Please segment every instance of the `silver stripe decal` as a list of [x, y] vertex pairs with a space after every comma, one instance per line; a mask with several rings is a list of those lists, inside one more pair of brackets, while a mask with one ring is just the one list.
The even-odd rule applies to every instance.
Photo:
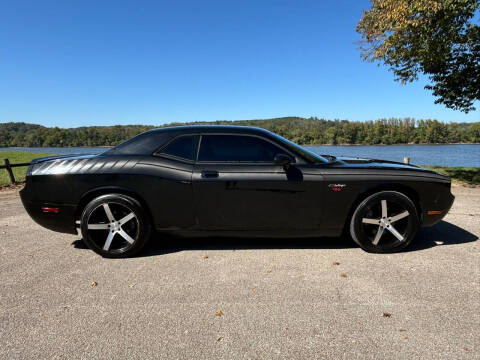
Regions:
[[70, 172], [73, 173], [77, 172], [83, 165], [88, 160], [86, 159], [81, 159], [83, 160], [79, 160], [79, 162], [72, 168]]
[[72, 160], [74, 161], [69, 161], [71, 162], [66, 164], [68, 165], [64, 168], [63, 172], [65, 173], [68, 173], [71, 168], [79, 161], [77, 160]]
[[56, 165], [57, 161], [55, 159], [51, 164], [44, 169], [42, 169], [42, 173], [43, 175], [48, 174], [49, 169], [53, 166]]

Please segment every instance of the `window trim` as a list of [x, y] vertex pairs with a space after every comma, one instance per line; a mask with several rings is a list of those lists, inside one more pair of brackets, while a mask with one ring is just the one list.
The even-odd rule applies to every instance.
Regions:
[[201, 133], [200, 136], [195, 162], [197, 164], [216, 164], [239, 165], [275, 165], [274, 161], [269, 162], [251, 161], [199, 161], [198, 159], [201, 147], [203, 136], [212, 136], [219, 135], [236, 136], [251, 137], [255, 137], [270, 143], [278, 148], [283, 151], [292, 158], [292, 164], [297, 163], [297, 157], [288, 150], [282, 146], [275, 142], [267, 138], [260, 135], [255, 134], [235, 133], [220, 133]]
[[190, 164], [194, 164], [195, 163], [198, 156], [199, 145], [196, 149], [194, 149], [193, 159], [189, 159], [176, 156], [168, 154], [163, 154], [162, 151], [173, 142], [182, 137], [186, 137], [188, 136], [195, 137], [199, 137], [198, 140], [198, 144], [199, 144], [201, 140], [201, 135], [196, 133], [187, 134], [180, 134], [171, 138], [171, 139], [159, 147], [152, 155], [158, 157], [166, 158], [172, 160], [174, 160]]

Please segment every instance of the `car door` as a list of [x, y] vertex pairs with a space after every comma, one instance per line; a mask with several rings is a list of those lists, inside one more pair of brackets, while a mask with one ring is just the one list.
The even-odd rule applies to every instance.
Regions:
[[[321, 216], [321, 192], [315, 181], [304, 181], [302, 171], [295, 157], [285, 149], [269, 140], [258, 136], [243, 134], [205, 134], [201, 136], [198, 154], [192, 177], [197, 220], [199, 228], [207, 230], [301, 230], [313, 229], [320, 226]], [[290, 155], [293, 162], [286, 172], [283, 166], [274, 163], [274, 156], [280, 153]]]

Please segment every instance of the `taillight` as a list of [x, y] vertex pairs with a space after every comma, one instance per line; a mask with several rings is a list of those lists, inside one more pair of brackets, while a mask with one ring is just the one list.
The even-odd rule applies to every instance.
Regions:
[[59, 208], [53, 207], [42, 207], [41, 209], [43, 213], [59, 213]]

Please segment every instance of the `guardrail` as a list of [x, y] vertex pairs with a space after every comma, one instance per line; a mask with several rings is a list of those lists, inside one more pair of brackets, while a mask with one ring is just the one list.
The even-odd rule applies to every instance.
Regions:
[[28, 166], [31, 164], [29, 163], [24, 163], [10, 164], [9, 160], [8, 159], [4, 159], [4, 165], [0, 165], [0, 169], [6, 169], [7, 172], [9, 176], [11, 184], [13, 185], [17, 183], [16, 182], [12, 168], [17, 167]]

